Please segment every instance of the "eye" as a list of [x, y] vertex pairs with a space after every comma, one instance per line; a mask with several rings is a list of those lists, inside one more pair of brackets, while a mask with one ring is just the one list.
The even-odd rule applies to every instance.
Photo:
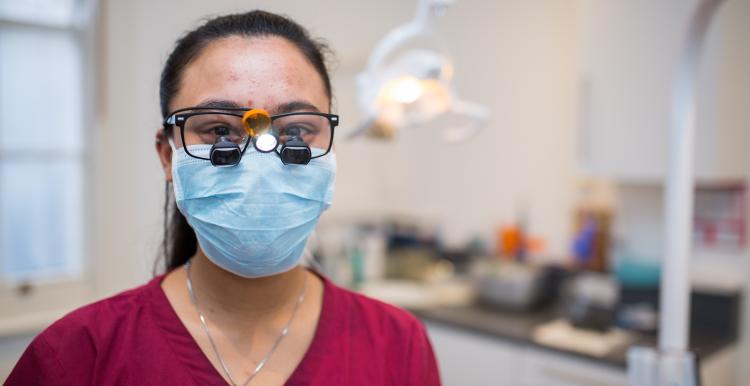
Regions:
[[281, 129], [279, 133], [280, 136], [297, 136], [304, 137], [309, 135], [313, 135], [318, 131], [313, 128], [306, 125], [298, 124], [293, 125], [289, 125]]
[[244, 139], [244, 135], [237, 129], [232, 126], [226, 125], [215, 125], [217, 126], [203, 128], [204, 135], [209, 136], [215, 140], [219, 137], [225, 137], [229, 140], [238, 143]]
[[213, 128], [213, 132], [218, 136], [230, 136], [231, 131], [232, 131], [229, 127], [225, 126], [218, 126]]

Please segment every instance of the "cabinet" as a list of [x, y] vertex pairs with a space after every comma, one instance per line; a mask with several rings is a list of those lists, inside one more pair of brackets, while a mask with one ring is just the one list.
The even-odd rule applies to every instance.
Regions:
[[464, 385], [481, 386], [626, 386], [626, 375], [623, 369], [580, 359], [532, 347], [528, 344], [517, 344], [499, 339], [462, 331], [429, 322], [427, 327], [440, 367], [443, 384], [447, 386], [460, 386]]
[[[426, 325], [437, 358], [443, 383], [446, 386], [628, 386], [626, 368], [538, 347], [528, 342], [515, 342], [497, 337], [477, 334], [464, 329], [454, 328], [428, 321]], [[702, 359], [700, 370], [703, 386], [719, 386], [746, 385], [738, 382], [734, 377], [738, 367], [738, 349], [736, 345], [731, 345]]]
[[[668, 138], [672, 83], [690, 18], [698, 0], [667, 0], [661, 1], [639, 0], [582, 0], [578, 2], [579, 82], [577, 125], [579, 129], [578, 151], [580, 163], [584, 172], [625, 182], [657, 182], [663, 180], [667, 171], [669, 144]], [[698, 178], [708, 180], [745, 178], [747, 174], [750, 122], [750, 46], [741, 40], [750, 34], [750, 24], [745, 22], [750, 15], [750, 1], [726, 1], [719, 10], [710, 28], [704, 48], [697, 89], [698, 103], [696, 122], [696, 174]]]
[[510, 343], [460, 331], [434, 324], [428, 323], [427, 327], [433, 347], [439, 363], [442, 380], [445, 386], [459, 386], [463, 385], [484, 386], [519, 386], [518, 381], [522, 376], [513, 353], [518, 351], [520, 347]]
[[627, 379], [625, 369], [592, 362], [548, 351], [527, 347], [523, 352], [521, 359], [523, 371], [523, 386], [627, 386]]

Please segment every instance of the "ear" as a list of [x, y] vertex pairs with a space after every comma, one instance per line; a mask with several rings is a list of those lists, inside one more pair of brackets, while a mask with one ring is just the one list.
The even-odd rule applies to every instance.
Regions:
[[161, 162], [165, 176], [166, 181], [172, 182], [172, 148], [168, 142], [167, 135], [163, 129], [158, 129], [156, 135], [156, 142], [155, 144], [157, 153]]

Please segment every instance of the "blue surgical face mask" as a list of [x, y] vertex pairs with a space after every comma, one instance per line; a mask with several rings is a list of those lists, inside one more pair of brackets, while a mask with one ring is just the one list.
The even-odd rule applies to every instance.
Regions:
[[[315, 226], [321, 213], [329, 207], [332, 201], [336, 167], [335, 157], [333, 153], [312, 160], [306, 165], [284, 165], [275, 153], [262, 153], [248, 149], [237, 166], [229, 167], [213, 167], [209, 161], [194, 158], [187, 155], [184, 148], [173, 150], [172, 171], [176, 203], [179, 209], [195, 232], [200, 246], [205, 254], [213, 263], [237, 275], [250, 278], [267, 276], [287, 271], [298, 265], [308, 238]], [[208, 157], [211, 145], [197, 145], [188, 147], [191, 154]]]

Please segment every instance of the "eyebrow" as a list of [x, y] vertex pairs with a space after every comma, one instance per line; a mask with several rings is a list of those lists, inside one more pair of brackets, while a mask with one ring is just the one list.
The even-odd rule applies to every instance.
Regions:
[[208, 99], [193, 107], [200, 108], [208, 108], [223, 109], [221, 108], [227, 109], [244, 108], [238, 104], [234, 102], [229, 100], [213, 99]]
[[[318, 108], [309, 102], [301, 100], [297, 100], [280, 104], [273, 109], [273, 114], [282, 114], [300, 111], [308, 111], [321, 112]], [[240, 105], [230, 100], [216, 99], [208, 99], [193, 107], [198, 108], [229, 109], [239, 109], [248, 108], [248, 107]]]
[[274, 114], [281, 114], [299, 111], [309, 111], [320, 112], [319, 108], [308, 102], [299, 100], [285, 103], [278, 105], [274, 110]]

